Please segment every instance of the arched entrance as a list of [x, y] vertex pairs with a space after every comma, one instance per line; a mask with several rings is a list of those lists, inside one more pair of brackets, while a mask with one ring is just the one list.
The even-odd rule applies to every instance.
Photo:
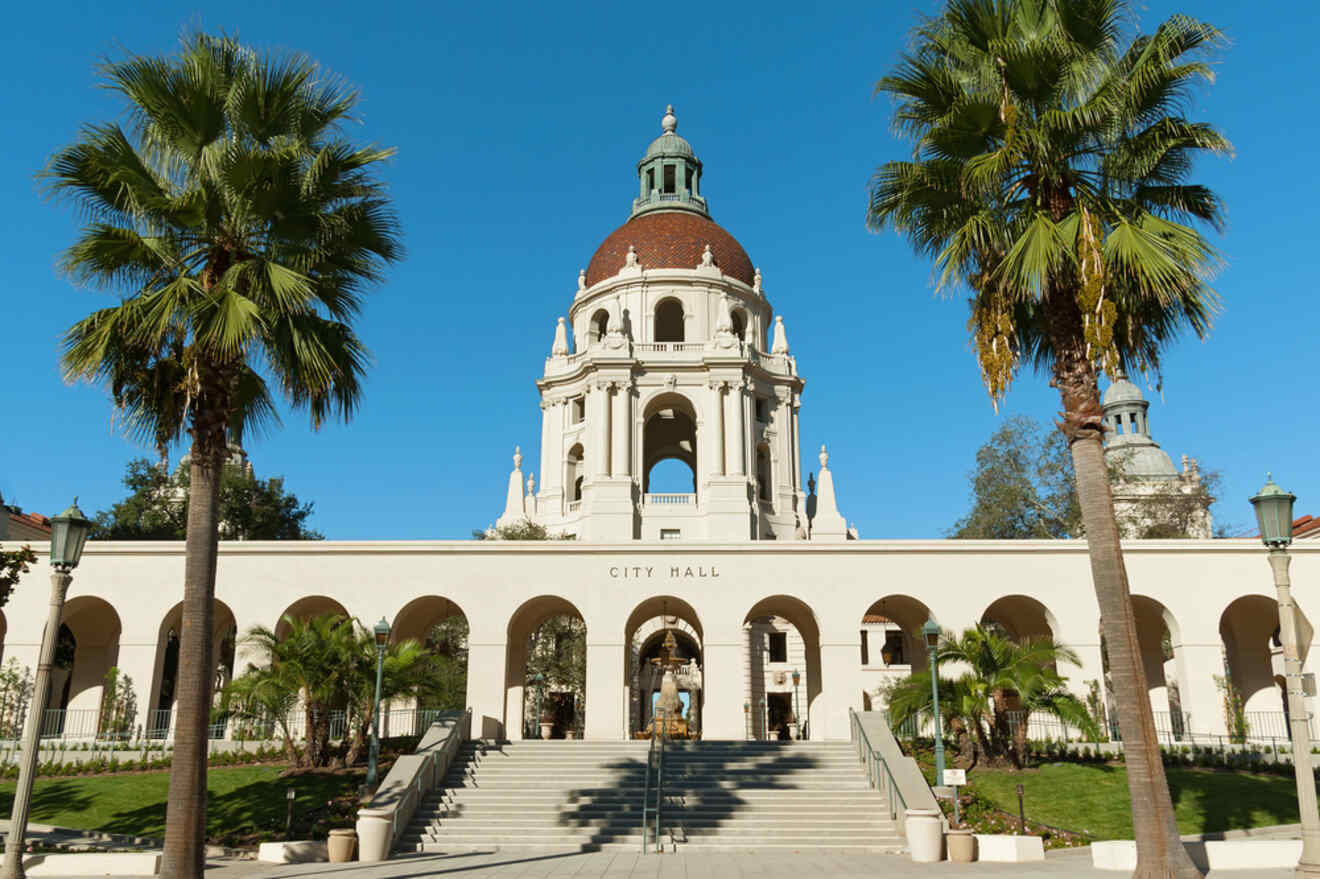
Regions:
[[[108, 602], [96, 596], [78, 596], [64, 603], [55, 664], [64, 668], [65, 676], [52, 675], [49, 705], [65, 709], [59, 732], [66, 736], [93, 737], [99, 732], [99, 716], [108, 676], [118, 663], [119, 643], [122, 626], [119, 616]], [[125, 684], [127, 679], [119, 678], [119, 685]], [[51, 730], [43, 728], [43, 734], [51, 734]]]
[[1176, 621], [1170, 611], [1160, 601], [1141, 595], [1132, 595], [1132, 601], [1137, 627], [1138, 639], [1148, 692], [1158, 731], [1162, 737], [1182, 738], [1187, 730], [1187, 724], [1181, 701], [1182, 687], [1182, 641]]
[[1052, 614], [1040, 601], [1025, 595], [1010, 595], [999, 598], [987, 607], [980, 620], [982, 625], [999, 627], [1008, 638], [1018, 641], [1034, 638], [1053, 638], [1058, 625]]
[[506, 735], [513, 740], [541, 737], [541, 722], [548, 722], [550, 738], [581, 737], [585, 715], [586, 669], [586, 627], [583, 616], [573, 603], [558, 596], [544, 595], [525, 601], [510, 618], [507, 634], [505, 725]]
[[926, 668], [929, 660], [922, 628], [933, 615], [924, 603], [908, 595], [895, 594], [884, 596], [870, 606], [862, 617], [860, 634], [861, 652], [860, 660], [865, 680], [863, 703], [877, 709], [885, 708], [883, 692], [890, 682]]
[[745, 616], [743, 628], [747, 646], [745, 664], [748, 687], [744, 704], [748, 738], [756, 739], [789, 739], [796, 732], [809, 738], [812, 724], [817, 718], [817, 699], [822, 689], [819, 626], [809, 606], [793, 596], [774, 595], [757, 602]]
[[[1234, 600], [1221, 615], [1219, 629], [1225, 656], [1225, 675], [1235, 689], [1245, 715], [1247, 731], [1249, 736], [1286, 738], [1289, 734], [1283, 659], [1277, 603], [1275, 599], [1260, 595], [1246, 595]], [[1230, 718], [1226, 718], [1232, 735], [1234, 725]]]
[[685, 661], [674, 671], [689, 736], [699, 737], [704, 700], [703, 647], [704, 636], [696, 612], [686, 601], [670, 596], [658, 596], [646, 600], [635, 608], [625, 625], [626, 663], [625, 680], [628, 691], [628, 732], [631, 737], [645, 734], [652, 722], [655, 703], [661, 689], [663, 670], [653, 661], [660, 658], [666, 634], [672, 633], [676, 644], [675, 657]]
[[[158, 632], [157, 647], [150, 693], [151, 697], [144, 726], [145, 735], [152, 739], [167, 738], [172, 725], [179, 665], [180, 636], [182, 629], [182, 601], [165, 615]], [[213, 700], [218, 704], [222, 691], [235, 674], [235, 656], [238, 634], [234, 614], [224, 602], [214, 599], [212, 615], [213, 624], [211, 673], [213, 677]], [[219, 728], [219, 734], [223, 735], [223, 724], [216, 724]]]
[[416, 708], [426, 711], [461, 711], [467, 704], [468, 642], [468, 620], [462, 609], [449, 598], [432, 595], [417, 598], [405, 605], [396, 616], [391, 627], [391, 642], [396, 643], [411, 639], [419, 643], [437, 658], [435, 672], [430, 679], [419, 682], [416, 694]]

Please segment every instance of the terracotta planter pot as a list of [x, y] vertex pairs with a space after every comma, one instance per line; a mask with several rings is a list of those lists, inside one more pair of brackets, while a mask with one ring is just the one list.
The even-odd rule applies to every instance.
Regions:
[[329, 861], [333, 863], [343, 863], [352, 861], [357, 842], [357, 835], [355, 829], [334, 829], [329, 832], [328, 845], [327, 843]]
[[968, 863], [975, 861], [976, 850], [976, 840], [971, 829], [950, 829], [946, 835], [946, 844], [948, 859], [953, 862]]

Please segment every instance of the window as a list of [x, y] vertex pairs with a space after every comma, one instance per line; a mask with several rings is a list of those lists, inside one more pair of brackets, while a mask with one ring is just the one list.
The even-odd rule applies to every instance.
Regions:
[[676, 192], [676, 169], [674, 165], [665, 165], [663, 179], [664, 183], [663, 193], [672, 194]]
[[655, 173], [654, 169], [648, 169], [647, 174], [647, 194], [655, 190]]
[[755, 418], [759, 423], [769, 423], [769, 403], [768, 398], [761, 397], [757, 397], [755, 404]]
[[689, 167], [686, 169], [685, 176], [685, 188], [687, 192], [692, 193], [693, 187], [693, 169]]
[[1116, 434], [1123, 434], [1123, 420], [1121, 415], [1115, 416], [1114, 425], [1114, 429]]
[[585, 399], [582, 395], [571, 400], [570, 415], [571, 424], [578, 424], [583, 422], [585, 417]]
[[864, 666], [869, 665], [869, 652], [868, 631], [864, 629], [860, 631], [861, 659], [861, 664]]
[[593, 315], [590, 322], [588, 333], [588, 340], [589, 344], [595, 343], [604, 338], [608, 329], [609, 313], [604, 309], [599, 309]]
[[657, 305], [654, 320], [654, 342], [683, 342], [685, 333], [683, 304], [675, 299], [667, 299]]
[[769, 661], [773, 663], [778, 663], [787, 662], [787, 634], [780, 632], [773, 632], [768, 635], [768, 643]]
[[681, 529], [661, 529], [660, 534], [660, 540], [678, 540], [681, 536]]
[[740, 340], [745, 340], [746, 322], [746, 314], [740, 309], [734, 309], [731, 315], [731, 329], [734, 336]]
[[903, 665], [907, 664], [904, 654], [904, 639], [901, 631], [886, 631], [883, 655], [886, 665]]

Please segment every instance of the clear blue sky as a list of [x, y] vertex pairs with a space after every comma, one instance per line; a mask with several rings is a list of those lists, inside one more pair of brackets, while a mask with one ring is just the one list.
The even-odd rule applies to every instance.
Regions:
[[[864, 229], [865, 186], [873, 167], [905, 150], [890, 134], [888, 103], [871, 99], [872, 84], [891, 67], [917, 12], [934, 10], [933, 2], [705, 5], [271, 2], [18, 4], [10, 9], [0, 61], [9, 125], [0, 146], [5, 252], [0, 490], [8, 501], [49, 515], [78, 494], [89, 513], [119, 499], [124, 462], [147, 452], [118, 435], [104, 389], [62, 384], [57, 365], [59, 338], [69, 324], [107, 301], [106, 294], [74, 289], [53, 267], [77, 227], [71, 210], [42, 200], [32, 174], [85, 123], [112, 118], [119, 106], [97, 83], [94, 64], [108, 54], [169, 52], [187, 27], [227, 31], [259, 47], [300, 49], [362, 88], [361, 139], [399, 147], [388, 173], [410, 253], [370, 297], [360, 329], [376, 358], [356, 420], [312, 432], [301, 414], [248, 447], [259, 475], [284, 475], [291, 490], [317, 504], [313, 524], [331, 538], [463, 538], [499, 515], [515, 442], [535, 461], [540, 429], [535, 385], [561, 316], [596, 245], [627, 216], [638, 160], [669, 101], [705, 166], [703, 185], [715, 219], [737, 237], [765, 274], [766, 291], [784, 320], [806, 387], [802, 412], [804, 463], [828, 442], [842, 511], [870, 538], [937, 537], [966, 510], [974, 452], [1000, 422], [983, 392], [965, 334], [966, 304], [933, 298], [929, 266], [893, 234], [875, 236]], [[1299, 496], [1298, 511], [1320, 513], [1314, 293], [1319, 188], [1312, 161], [1320, 96], [1316, 6], [1296, 2], [1266, 14], [1255, 4], [1152, 0], [1141, 14], [1144, 27], [1180, 10], [1217, 23], [1232, 39], [1193, 114], [1222, 128], [1236, 144], [1237, 158], [1205, 162], [1198, 176], [1223, 193], [1231, 225], [1218, 242], [1228, 263], [1217, 283], [1225, 308], [1208, 343], [1184, 340], [1167, 357], [1163, 398], [1149, 391], [1154, 436], [1173, 457], [1188, 452], [1225, 477], [1216, 519], [1246, 526], [1266, 469]], [[1042, 379], [1026, 373], [1008, 398], [1007, 411], [1052, 421], [1058, 400]]]

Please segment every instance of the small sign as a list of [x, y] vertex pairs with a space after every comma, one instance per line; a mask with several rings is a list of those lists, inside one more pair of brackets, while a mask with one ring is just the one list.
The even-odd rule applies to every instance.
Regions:
[[966, 773], [964, 769], [951, 769], [945, 768], [943, 775], [943, 784], [947, 786], [959, 786], [966, 785]]

